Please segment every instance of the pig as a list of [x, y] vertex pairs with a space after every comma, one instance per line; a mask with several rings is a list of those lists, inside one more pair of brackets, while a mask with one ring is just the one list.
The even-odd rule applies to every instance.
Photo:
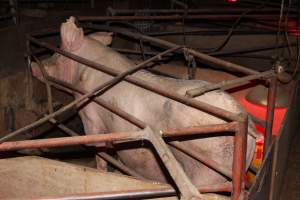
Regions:
[[[224, 123], [224, 120], [174, 101], [126, 82], [123, 81], [99, 97], [98, 97], [127, 112], [149, 125], [156, 131], [172, 128], [179, 128]], [[120, 73], [128, 70], [135, 66], [134, 62], [123, 55], [115, 51], [108, 46], [112, 40], [111, 33], [102, 33], [95, 36], [85, 36], [82, 29], [76, 26], [74, 17], [70, 17], [66, 22], [61, 25], [61, 49], [119, 71]], [[43, 61], [46, 70], [49, 75], [66, 82], [86, 91], [90, 91], [99, 85], [112, 79], [111, 76], [96, 70], [57, 54], [47, 61]], [[120, 160], [129, 167], [133, 169], [144, 177], [153, 180], [161, 182], [168, 182], [169, 178], [164, 171], [165, 170], [156, 158], [157, 156], [151, 148], [145, 141], [123, 144], [114, 144], [116, 150]], [[103, 134], [111, 132], [130, 131], [139, 130], [135, 126], [115, 115], [93, 102], [91, 102], [86, 105], [81, 107], [79, 114], [82, 120], [86, 134]], [[181, 141], [189, 147], [201, 149], [203, 153], [212, 158], [229, 169], [232, 169], [233, 155], [233, 136], [219, 136], [217, 137], [197, 137], [197, 139]], [[181, 165], [193, 184], [197, 186], [224, 183], [227, 179], [218, 173], [190, 157], [180, 151], [170, 147], [174, 155]], [[179, 94], [184, 95], [186, 91], [210, 83], [199, 80], [180, 80], [159, 76], [143, 70], [134, 74], [133, 76], [165, 89]], [[195, 99], [229, 111], [235, 113], [240, 113], [245, 112], [238, 102], [225, 92], [219, 91], [212, 91], [195, 98]], [[255, 147], [255, 138], [248, 134], [247, 145], [247, 153], [246, 158], [248, 167], [252, 158]], [[41, 73], [36, 63], [32, 63], [32, 72], [35, 77], [42, 79]], [[251, 120], [248, 129], [254, 130]], [[80, 94], [74, 93], [75, 98], [80, 98]]]

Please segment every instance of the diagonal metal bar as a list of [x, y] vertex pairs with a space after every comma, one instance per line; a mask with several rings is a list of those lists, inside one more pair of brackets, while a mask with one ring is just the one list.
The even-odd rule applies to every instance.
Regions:
[[[122, 28], [117, 28], [106, 26], [93, 24], [89, 23], [90, 24], [82, 24], [82, 26], [88, 28], [96, 30], [109, 31], [117, 33], [123, 35], [128, 36], [137, 40], [141, 40], [151, 42], [151, 45], [152, 44], [165, 48], [170, 48], [176, 46], [177, 44], [157, 38], [152, 37], [144, 35], [139, 33], [135, 33], [131, 32], [126, 29]], [[217, 58], [211, 56], [194, 50], [189, 48], [182, 49], [188, 53], [193, 55], [199, 59], [204, 63], [214, 68], [216, 67], [214, 66], [220, 66], [226, 69], [235, 71], [250, 75], [251, 74], [258, 74], [259, 72], [243, 66], [233, 63]]]
[[160, 158], [163, 162], [169, 173], [172, 178], [177, 186], [182, 196], [181, 197], [182, 200], [200, 199], [204, 199], [204, 198], [197, 189], [191, 182], [185, 173], [183, 169], [175, 158], [171, 151], [166, 144], [159, 133], [159, 132], [154, 131], [149, 127], [148, 127], [144, 130], [149, 133], [145, 136], [151, 143], [158, 154]]
[[147, 67], [147, 64], [157, 59], [158, 59], [165, 54], [167, 54], [176, 50], [181, 46], [177, 46], [173, 48], [165, 51], [137, 65], [133, 68], [127, 71], [120, 74], [114, 78], [102, 84], [95, 88], [91, 91], [80, 97], [62, 108], [35, 122], [15, 131], [5, 136], [0, 139], [0, 143], [8, 140], [25, 131], [33, 128], [42, 124], [46, 122], [50, 119], [58, 115], [59, 115], [75, 106], [79, 103], [84, 102], [88, 100], [88, 98], [94, 97], [105, 92], [110, 88], [122, 81], [125, 77]]
[[[125, 77], [124, 79], [129, 82], [133, 84], [161, 95], [186, 105], [203, 111], [211, 114], [218, 117], [231, 121], [240, 120], [240, 116], [236, 114], [200, 101], [191, 99], [178, 94], [177, 93], [168, 91], [158, 86], [154, 86], [138, 78], [134, 77]], [[68, 52], [61, 50], [50, 44], [45, 43], [38, 40], [34, 38], [29, 36], [28, 38], [31, 42], [36, 44], [42, 47], [47, 48], [69, 58], [73, 60], [93, 68], [113, 76], [118, 76], [119, 72], [100, 64], [78, 56]], [[172, 49], [178, 47], [178, 45], [172, 46]]]

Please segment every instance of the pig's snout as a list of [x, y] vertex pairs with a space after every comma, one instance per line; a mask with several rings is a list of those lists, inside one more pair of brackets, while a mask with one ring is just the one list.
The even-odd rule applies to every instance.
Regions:
[[33, 62], [31, 65], [31, 67], [32, 75], [37, 78], [41, 79], [42, 77], [42, 73], [38, 65], [36, 65], [38, 64]]

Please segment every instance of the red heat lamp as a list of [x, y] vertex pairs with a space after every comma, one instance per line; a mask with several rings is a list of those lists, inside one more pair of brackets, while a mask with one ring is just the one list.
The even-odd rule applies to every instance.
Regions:
[[297, 25], [297, 21], [294, 19], [289, 19], [288, 22], [287, 26], [289, 35], [291, 36], [298, 37], [300, 36], [300, 30], [298, 26]]
[[236, 3], [238, 1], [236, 0], [227, 0], [228, 3]]

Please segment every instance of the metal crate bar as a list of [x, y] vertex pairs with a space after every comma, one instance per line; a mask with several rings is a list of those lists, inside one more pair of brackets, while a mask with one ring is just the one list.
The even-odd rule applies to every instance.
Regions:
[[[127, 30], [128, 29], [121, 28], [117, 28], [106, 26], [88, 23], [89, 24], [83, 23], [82, 26], [90, 29], [102, 31], [109, 31], [123, 35], [127, 36], [134, 39], [150, 42], [151, 44], [156, 45], [163, 48], [171, 48], [175, 46], [177, 46], [178, 45], [158, 38], [155, 38], [138, 33], [134, 32], [134, 33]], [[233, 63], [217, 58], [208, 55], [189, 48], [184, 48], [183, 51], [194, 56], [200, 60], [204, 63], [212, 67], [219, 66], [225, 68], [223, 69], [231, 70], [243, 73], [249, 75], [258, 74], [259, 72], [240, 65]]]

